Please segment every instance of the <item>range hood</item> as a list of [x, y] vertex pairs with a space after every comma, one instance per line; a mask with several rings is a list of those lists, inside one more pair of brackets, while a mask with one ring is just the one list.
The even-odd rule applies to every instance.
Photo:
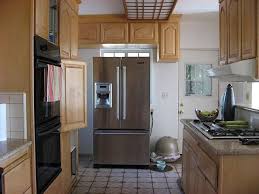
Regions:
[[219, 67], [210, 69], [208, 70], [207, 71], [209, 77], [216, 78], [222, 81], [229, 82], [254, 82], [259, 81], [259, 80], [256, 79], [256, 73], [257, 69], [256, 64], [256, 59], [251, 59], [247, 60], [244, 60], [239, 62], [233, 63], [227, 65], [223, 65]]

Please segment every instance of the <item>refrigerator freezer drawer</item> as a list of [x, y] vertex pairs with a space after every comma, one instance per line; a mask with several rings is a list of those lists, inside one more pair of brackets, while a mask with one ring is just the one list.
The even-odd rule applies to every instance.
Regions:
[[94, 130], [94, 164], [120, 165], [149, 165], [150, 161], [149, 154], [149, 150], [150, 138], [149, 131], [129, 130]]

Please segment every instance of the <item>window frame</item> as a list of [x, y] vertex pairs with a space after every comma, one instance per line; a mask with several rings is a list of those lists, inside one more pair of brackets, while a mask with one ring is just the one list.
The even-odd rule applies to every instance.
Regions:
[[151, 59], [152, 51], [151, 49], [101, 49], [100, 52], [100, 56], [103, 57], [104, 57], [104, 53], [113, 53], [113, 57], [115, 57], [115, 53], [125, 53], [125, 57], [129, 57], [128, 54], [131, 53], [138, 53], [138, 57], [139, 57], [139, 53], [149, 53], [149, 56]]

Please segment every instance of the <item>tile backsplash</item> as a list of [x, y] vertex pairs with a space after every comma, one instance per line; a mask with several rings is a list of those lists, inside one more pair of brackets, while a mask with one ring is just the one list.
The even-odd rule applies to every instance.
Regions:
[[27, 134], [26, 113], [26, 97], [24, 93], [6, 93], [0, 92], [0, 113], [1, 111], [0, 118], [1, 122], [0, 133], [0, 140], [5, 140], [6, 138], [21, 139], [25, 139], [27, 138]]

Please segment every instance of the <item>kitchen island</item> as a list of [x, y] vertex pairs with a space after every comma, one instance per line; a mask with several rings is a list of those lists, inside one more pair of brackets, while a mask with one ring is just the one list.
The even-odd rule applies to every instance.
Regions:
[[238, 139], [221, 139], [211, 140], [206, 137], [191, 124], [191, 120], [180, 120], [184, 124], [183, 139], [183, 161], [182, 186], [185, 194], [259, 194], [259, 186], [258, 182], [259, 178], [259, 146], [246, 146], [241, 144]]

